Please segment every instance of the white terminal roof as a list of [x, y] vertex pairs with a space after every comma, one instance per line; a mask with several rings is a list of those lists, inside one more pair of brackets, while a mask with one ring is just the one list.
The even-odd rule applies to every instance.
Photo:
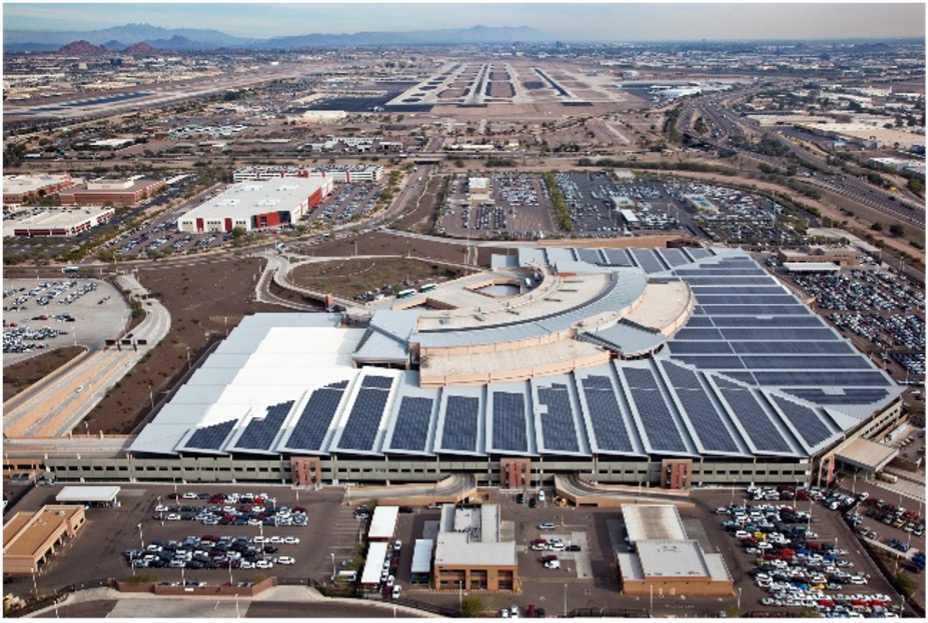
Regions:
[[240, 182], [182, 216], [183, 219], [197, 218], [212, 219], [233, 218], [247, 218], [260, 213], [295, 210], [317, 190], [328, 184], [330, 180], [317, 178], [287, 178]]
[[64, 486], [56, 496], [56, 501], [60, 503], [111, 502], [115, 500], [121, 489], [119, 486]]
[[629, 538], [636, 544], [642, 541], [658, 539], [663, 540], [686, 540], [686, 534], [678, 510], [674, 505], [666, 504], [642, 505], [627, 505], [622, 505], [622, 511]]
[[368, 552], [361, 578], [361, 584], [365, 585], [378, 584], [380, 583], [383, 570], [383, 564], [387, 555], [388, 543], [384, 542], [370, 542], [368, 546]]
[[395, 532], [399, 508], [396, 506], [382, 506], [378, 505], [374, 510], [368, 534], [368, 540], [388, 540], [392, 538]]

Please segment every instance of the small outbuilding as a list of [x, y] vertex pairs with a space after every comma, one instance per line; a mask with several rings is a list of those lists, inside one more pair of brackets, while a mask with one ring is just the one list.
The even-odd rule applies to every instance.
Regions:
[[65, 486], [56, 497], [56, 501], [61, 504], [81, 504], [100, 507], [114, 507], [118, 506], [118, 498], [121, 488], [117, 486]]

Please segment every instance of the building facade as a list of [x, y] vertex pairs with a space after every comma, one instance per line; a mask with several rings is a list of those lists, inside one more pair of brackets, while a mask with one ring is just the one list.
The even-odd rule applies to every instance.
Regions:
[[101, 180], [90, 181], [72, 187], [59, 193], [59, 200], [62, 205], [70, 204], [81, 205], [122, 204], [133, 204], [151, 197], [167, 186], [163, 181], [146, 179], [112, 180]]

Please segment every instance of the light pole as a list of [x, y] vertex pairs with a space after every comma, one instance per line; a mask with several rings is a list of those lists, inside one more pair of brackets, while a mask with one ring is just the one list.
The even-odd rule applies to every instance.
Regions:
[[38, 600], [38, 595], [37, 582], [35, 570], [33, 567], [32, 572], [32, 577], [34, 589], [34, 597], [37, 602]]
[[649, 617], [653, 619], [653, 585], [652, 583], [649, 587], [649, 592], [650, 596], [649, 601]]
[[563, 595], [564, 599], [564, 616], [566, 619], [567, 615], [567, 592], [568, 584], [564, 582], [564, 591]]
[[235, 597], [236, 618], [241, 618], [240, 615], [238, 593], [237, 594], [236, 592]]
[[234, 586], [233, 580], [231, 559], [229, 560], [228, 560], [229, 582], [229, 586]]
[[162, 526], [164, 525], [163, 508], [161, 504], [161, 496], [157, 496], [157, 501], [159, 509], [159, 518]]
[[138, 526], [139, 534], [141, 549], [144, 550], [145, 548], [143, 537], [142, 523], [140, 522], [139, 521]]
[[463, 592], [463, 580], [458, 580], [459, 588], [459, 612], [462, 608]]
[[738, 586], [737, 597], [737, 605], [738, 615], [736, 616], [740, 617], [741, 610], [741, 606], [742, 588]]
[[333, 568], [332, 581], [334, 582], [336, 575], [336, 570], [335, 555], [334, 553], [335, 552], [331, 553], [330, 554], [332, 561]]

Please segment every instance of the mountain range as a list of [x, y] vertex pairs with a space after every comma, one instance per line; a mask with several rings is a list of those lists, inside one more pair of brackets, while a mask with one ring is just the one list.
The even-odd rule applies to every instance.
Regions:
[[228, 49], [285, 50], [319, 47], [388, 46], [419, 45], [536, 42], [550, 39], [545, 33], [529, 27], [493, 27], [477, 26], [466, 28], [393, 32], [382, 31], [335, 34], [312, 33], [304, 35], [275, 37], [266, 39], [248, 38], [233, 36], [217, 30], [203, 29], [168, 29], [147, 24], [126, 24], [126, 25], [91, 31], [45, 31], [5, 29], [3, 33], [3, 51], [8, 52], [32, 52], [56, 51], [62, 46], [78, 41], [85, 41], [93, 45], [103, 45], [112, 50], [110, 45], [125, 42], [145, 43], [157, 49], [183, 51]]

